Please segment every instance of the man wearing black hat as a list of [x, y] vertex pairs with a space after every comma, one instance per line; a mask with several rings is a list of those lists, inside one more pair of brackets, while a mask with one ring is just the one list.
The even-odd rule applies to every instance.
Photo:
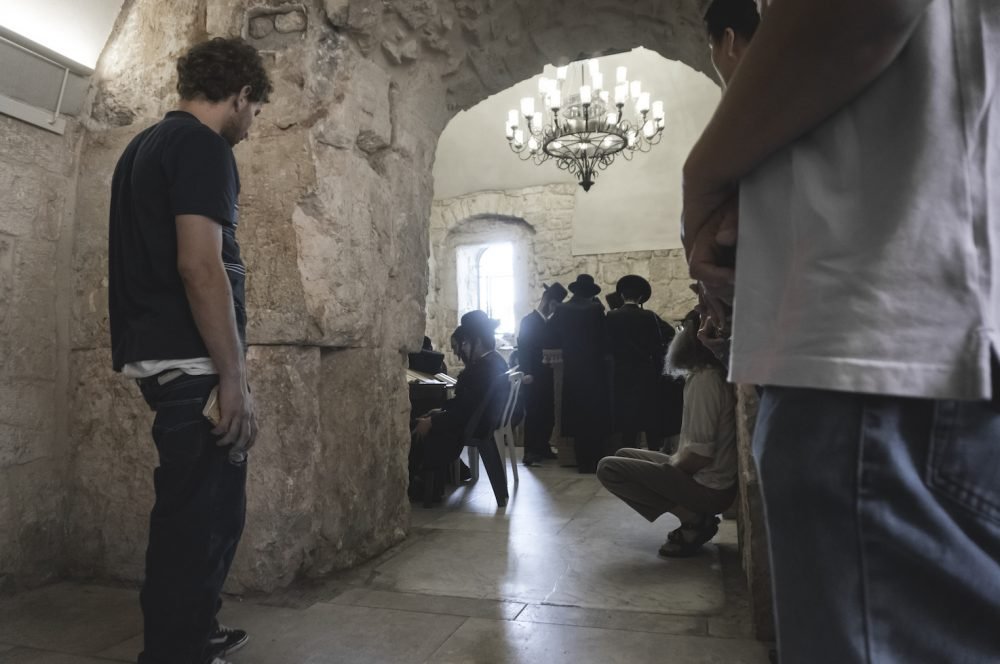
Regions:
[[549, 323], [550, 337], [545, 347], [562, 350], [564, 369], [562, 428], [564, 435], [574, 438], [579, 473], [596, 473], [597, 463], [603, 454], [604, 439], [610, 430], [606, 414], [609, 409], [609, 380], [607, 364], [608, 343], [603, 306], [593, 298], [602, 291], [591, 275], [581, 274], [568, 288], [574, 295], [568, 302], [558, 305]]
[[543, 348], [545, 343], [547, 322], [557, 307], [566, 297], [567, 289], [557, 282], [549, 286], [543, 284], [544, 290], [537, 308], [521, 320], [518, 335], [518, 354], [521, 370], [525, 375], [523, 384], [525, 409], [524, 432], [524, 465], [531, 466], [545, 459], [555, 458], [549, 444], [554, 425], [554, 385], [552, 369], [543, 363]]
[[657, 406], [665, 351], [674, 334], [673, 329], [654, 313], [641, 307], [652, 296], [651, 284], [639, 275], [627, 275], [617, 282], [616, 291], [625, 303], [607, 314], [607, 326], [614, 363], [613, 393], [614, 431], [622, 434], [622, 447], [636, 448], [639, 431], [645, 432], [649, 449], [660, 449], [663, 435]]
[[[506, 395], [507, 383], [500, 380], [508, 368], [504, 359], [495, 349], [495, 331], [500, 322], [490, 319], [483, 311], [475, 310], [464, 315], [452, 338], [456, 351], [466, 368], [458, 375], [454, 396], [439, 410], [431, 412], [417, 419], [411, 443], [410, 462], [411, 496], [422, 495], [422, 488], [417, 487], [422, 470], [442, 470], [459, 457], [464, 445], [472, 438], [481, 439], [490, 436], [496, 427]], [[485, 409], [480, 412], [480, 407], [488, 397], [490, 400]], [[471, 421], [481, 412], [476, 422]]]

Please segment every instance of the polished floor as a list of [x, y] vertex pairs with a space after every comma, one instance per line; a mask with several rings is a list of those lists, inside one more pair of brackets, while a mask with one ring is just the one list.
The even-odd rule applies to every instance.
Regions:
[[[235, 664], [385, 664], [644, 663], [767, 664], [767, 646], [752, 639], [748, 606], [737, 554], [735, 523], [727, 521], [701, 557], [679, 560], [660, 560], [655, 552], [676, 522], [668, 515], [652, 526], [605, 492], [593, 476], [583, 476], [550, 462], [544, 466], [520, 470], [520, 481], [506, 509], [497, 509], [485, 474], [477, 485], [459, 487], [436, 509], [413, 508], [411, 535], [406, 541], [363, 567], [319, 583], [266, 597], [230, 598], [220, 616], [223, 622], [249, 630], [251, 643], [230, 657]], [[135, 589], [64, 582], [0, 600], [0, 664], [87, 664], [134, 661], [141, 646], [141, 622]]]

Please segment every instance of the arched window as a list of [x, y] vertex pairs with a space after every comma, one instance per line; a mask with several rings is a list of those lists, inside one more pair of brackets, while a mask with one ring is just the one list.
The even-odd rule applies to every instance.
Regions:
[[491, 244], [481, 251], [478, 261], [478, 307], [484, 311], [492, 318], [500, 320], [498, 334], [511, 334], [515, 333], [514, 306], [513, 252], [511, 243]]
[[484, 310], [490, 317], [501, 321], [496, 334], [513, 336], [515, 332], [514, 295], [515, 285], [513, 263], [513, 245], [509, 242], [467, 245], [457, 247], [458, 317], [474, 309]]

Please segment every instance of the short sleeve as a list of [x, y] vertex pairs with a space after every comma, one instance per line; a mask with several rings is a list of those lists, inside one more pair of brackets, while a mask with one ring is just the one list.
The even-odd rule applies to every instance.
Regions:
[[722, 391], [723, 385], [716, 372], [704, 369], [689, 376], [687, 388], [684, 395], [684, 414], [682, 423], [681, 442], [684, 448], [697, 455], [711, 458], [715, 458], [718, 430], [725, 401]]
[[192, 214], [209, 217], [223, 224], [232, 225], [236, 223], [236, 208], [238, 197], [238, 184], [235, 161], [232, 151], [223, 138], [208, 128], [187, 132], [180, 136], [172, 150], [165, 151], [164, 166], [169, 184], [169, 199], [172, 215]]

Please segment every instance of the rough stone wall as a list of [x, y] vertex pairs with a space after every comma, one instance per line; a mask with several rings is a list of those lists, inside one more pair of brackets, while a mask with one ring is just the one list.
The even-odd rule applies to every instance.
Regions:
[[430, 288], [427, 297], [427, 330], [436, 345], [444, 348], [458, 320], [457, 302], [456, 249], [462, 245], [510, 241], [514, 246], [516, 285], [515, 312], [519, 320], [536, 306], [542, 284], [558, 281], [568, 286], [580, 273], [590, 273], [602, 287], [602, 295], [613, 291], [618, 278], [627, 274], [638, 274], [650, 280], [654, 294], [646, 307], [668, 320], [679, 320], [697, 303], [688, 287], [690, 280], [682, 250], [651, 251], [582, 255], [572, 255], [572, 239], [576, 184], [556, 184], [512, 191], [488, 191], [434, 202], [431, 214]]
[[759, 400], [756, 390], [753, 386], [738, 386], [737, 421], [739, 470], [738, 525], [742, 562], [747, 578], [751, 602], [755, 634], [759, 640], [771, 641], [775, 640], [775, 631], [768, 546], [764, 509], [759, 480], [752, 452], [752, 438], [756, 422]]
[[67, 278], [78, 150], [81, 134], [78, 124], [70, 122], [63, 137], [0, 115], [0, 327], [0, 468], [0, 592], [42, 582], [61, 572], [63, 548], [63, 515], [67, 493], [64, 479], [66, 463], [65, 427], [66, 351], [69, 294], [59, 287]]
[[437, 139], [452, 113], [539, 71], [545, 63], [573, 59], [584, 53], [622, 51], [641, 44], [704, 71], [708, 64], [699, 17], [704, 1], [614, 3], [608, 2], [461, 0], [258, 0], [130, 0], [98, 67], [80, 173], [78, 222], [73, 249], [72, 396], [73, 496], [68, 517], [73, 573], [132, 579], [140, 578], [154, 455], [147, 430], [152, 417], [129, 382], [110, 373], [106, 308], [106, 242], [108, 185], [114, 162], [130, 138], [175, 105], [173, 62], [191, 44], [207, 36], [243, 35], [265, 52], [277, 89], [248, 140], [236, 150], [242, 181], [240, 239], [248, 269], [250, 368], [262, 420], [261, 438], [252, 459], [247, 531], [230, 580], [230, 590], [270, 590], [298, 576], [321, 574], [373, 555], [406, 535], [405, 468], [407, 409], [402, 350], [420, 347], [428, 280], [428, 226], [433, 188], [431, 169]]

